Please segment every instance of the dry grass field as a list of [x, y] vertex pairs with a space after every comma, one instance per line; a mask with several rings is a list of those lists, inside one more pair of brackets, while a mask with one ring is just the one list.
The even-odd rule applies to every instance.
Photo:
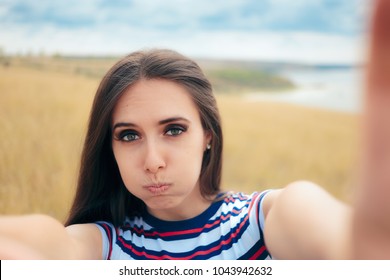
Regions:
[[[96, 76], [81, 75], [74, 71], [60, 71], [12, 65], [8, 67], [0, 67], [0, 214], [16, 214], [34, 212], [46, 213], [61, 220], [65, 218], [73, 196], [80, 154], [91, 102], [99, 81]], [[241, 97], [218, 95], [218, 99], [223, 121], [225, 143], [223, 185], [224, 189], [249, 192], [282, 186], [296, 179], [308, 179], [319, 183], [340, 199], [347, 200], [349, 196], [357, 154], [358, 119], [355, 115], [310, 109], [286, 104], [259, 102], [249, 102]]]

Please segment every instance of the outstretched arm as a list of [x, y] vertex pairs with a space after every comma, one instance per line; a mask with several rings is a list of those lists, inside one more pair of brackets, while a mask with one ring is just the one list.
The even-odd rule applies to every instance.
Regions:
[[101, 258], [101, 238], [100, 233], [96, 226], [90, 224], [70, 226], [66, 228], [58, 221], [46, 215], [27, 215], [23, 216], [6, 216], [0, 217], [0, 259], [97, 259]]
[[376, 0], [372, 23], [370, 37], [369, 56], [365, 89], [366, 93], [363, 135], [362, 165], [361, 178], [355, 207], [353, 240], [354, 244], [354, 257], [361, 259], [390, 259], [390, 0]]
[[390, 259], [390, 0], [375, 0], [374, 12], [372, 19], [365, 90], [365, 103], [362, 134], [363, 133], [361, 166], [357, 188], [357, 196], [354, 204], [350, 207], [335, 199], [316, 185], [306, 182], [296, 182], [283, 189], [271, 193], [264, 202], [265, 222], [265, 240], [269, 250], [276, 258], [309, 259]]
[[288, 185], [282, 189], [270, 192], [265, 198], [263, 205], [263, 209], [265, 214], [265, 229], [264, 234], [267, 247], [273, 258], [280, 259], [346, 259], [350, 257], [350, 237], [351, 231], [352, 209], [347, 205], [336, 199], [320, 187], [310, 182], [302, 181], [298, 181]]

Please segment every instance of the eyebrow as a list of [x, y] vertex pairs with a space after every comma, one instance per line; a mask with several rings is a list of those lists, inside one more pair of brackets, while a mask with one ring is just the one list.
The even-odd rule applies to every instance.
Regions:
[[183, 121], [189, 123], [191, 122], [187, 119], [183, 117], [171, 117], [173, 118], [169, 118], [159, 121], [158, 123], [159, 125], [163, 125], [169, 123], [180, 121]]
[[[170, 123], [179, 121], [183, 121], [187, 123], [189, 123], [191, 122], [187, 119], [183, 117], [173, 117], [165, 119], [159, 121], [158, 124], [158, 125], [162, 125]], [[114, 125], [112, 129], [113, 131], [117, 128], [122, 127], [137, 127], [137, 125], [133, 123], [127, 122], [119, 122]]]

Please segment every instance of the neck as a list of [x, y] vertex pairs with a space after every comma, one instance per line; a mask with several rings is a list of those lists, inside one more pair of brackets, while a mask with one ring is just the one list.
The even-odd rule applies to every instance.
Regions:
[[200, 195], [199, 199], [194, 200], [193, 198], [190, 200], [185, 200], [179, 205], [175, 207], [167, 209], [162, 210], [158, 210], [147, 208], [148, 212], [155, 217], [161, 220], [168, 221], [179, 221], [191, 219], [201, 214], [213, 203], [215, 196], [210, 197], [206, 198]]

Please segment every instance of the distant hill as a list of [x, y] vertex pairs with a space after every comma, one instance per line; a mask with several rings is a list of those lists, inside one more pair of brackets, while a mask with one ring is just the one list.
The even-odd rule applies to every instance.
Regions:
[[[353, 68], [353, 65], [311, 65], [295, 63], [271, 62], [257, 61], [223, 60], [199, 59], [195, 58], [211, 82], [216, 93], [238, 94], [243, 93], [261, 91], [265, 91], [272, 92], [288, 90], [295, 87], [293, 82], [281, 74], [285, 70], [319, 69], [324, 70]], [[102, 78], [106, 72], [120, 57], [80, 57], [56, 55], [51, 57], [40, 56], [20, 57], [12, 57], [2, 58], [4, 67], [11, 67], [15, 65], [50, 71], [66, 72], [98, 79]]]
[[205, 72], [212, 84], [216, 93], [241, 93], [259, 91], [279, 91], [293, 88], [296, 86], [290, 80], [277, 74], [259, 69], [254, 69], [234, 66], [236, 67], [226, 67], [210, 69], [206, 67]]

